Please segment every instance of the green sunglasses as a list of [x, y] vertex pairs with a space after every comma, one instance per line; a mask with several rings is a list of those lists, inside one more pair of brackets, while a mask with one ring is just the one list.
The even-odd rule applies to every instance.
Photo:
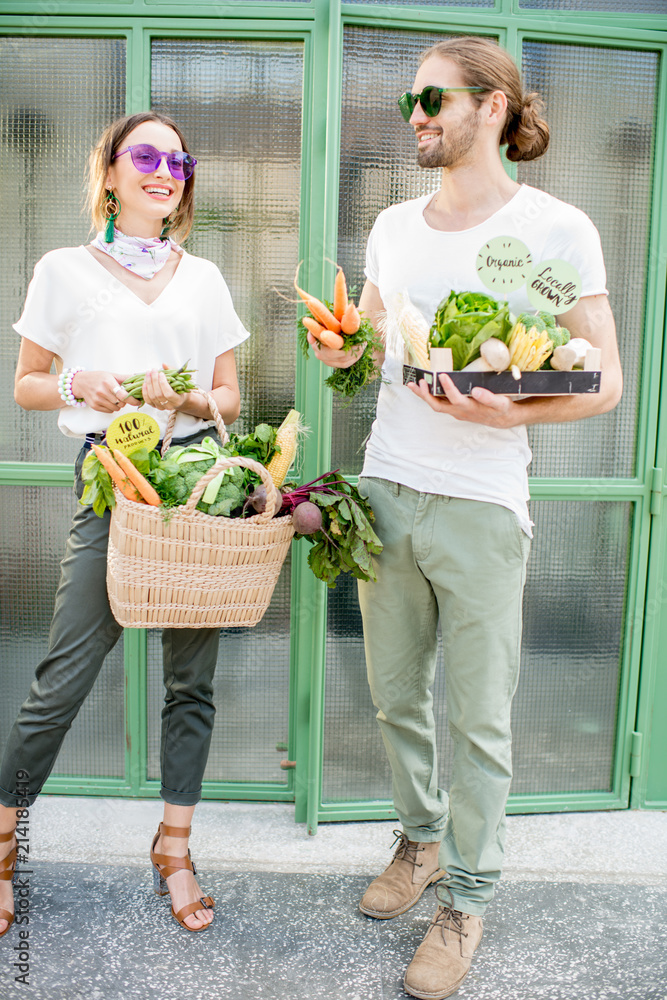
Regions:
[[465, 87], [441, 88], [430, 86], [425, 88], [419, 95], [408, 92], [401, 95], [397, 101], [404, 120], [408, 123], [418, 102], [426, 116], [433, 118], [440, 112], [442, 103], [442, 95], [446, 93], [461, 92], [484, 92], [485, 88], [479, 87]]

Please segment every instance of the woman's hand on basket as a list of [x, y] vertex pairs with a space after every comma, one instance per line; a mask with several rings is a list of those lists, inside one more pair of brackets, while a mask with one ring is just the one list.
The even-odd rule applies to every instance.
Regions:
[[131, 397], [123, 387], [121, 383], [130, 376], [102, 371], [87, 371], [83, 370], [75, 373], [72, 382], [72, 391], [77, 399], [83, 399], [88, 406], [94, 410], [105, 413], [116, 413], [123, 407], [127, 405], [138, 406], [138, 401]]
[[[184, 400], [184, 394], [179, 394], [172, 389], [163, 371], [156, 369], [147, 372], [142, 388], [142, 393], [145, 403], [159, 410], [177, 410], [182, 407]], [[167, 370], [170, 366], [163, 362], [162, 369]]]

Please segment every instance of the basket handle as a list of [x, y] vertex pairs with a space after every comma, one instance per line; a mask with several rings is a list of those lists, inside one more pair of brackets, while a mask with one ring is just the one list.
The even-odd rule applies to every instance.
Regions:
[[[183, 511], [189, 515], [193, 513], [207, 486], [219, 473], [225, 469], [236, 466], [249, 468], [260, 476], [267, 492], [267, 504], [264, 512], [245, 519], [256, 523], [271, 520], [282, 506], [282, 495], [276, 488], [270, 475], [264, 466], [252, 459], [241, 456], [235, 457], [221, 457], [202, 477], [195, 486], [187, 502], [183, 507]], [[212, 415], [215, 421], [220, 438], [223, 445], [230, 439], [214, 398], [209, 392], [197, 387], [195, 391], [200, 393], [206, 397]], [[171, 443], [177, 412], [171, 411], [163, 440], [162, 455], [164, 455]]]
[[[221, 416], [214, 398], [210, 393], [197, 386], [193, 391], [200, 393], [207, 399], [210, 411], [215, 421], [222, 445], [226, 444], [229, 439], [224, 422]], [[177, 415], [178, 411], [172, 410], [169, 416], [167, 425], [164, 436], [161, 454], [164, 455], [171, 443]]]
[[207, 486], [222, 470], [236, 466], [246, 467], [258, 474], [261, 478], [266, 489], [267, 499], [265, 511], [260, 514], [254, 515], [244, 520], [256, 523], [271, 520], [282, 506], [282, 494], [276, 488], [270, 475], [264, 466], [252, 459], [242, 456], [221, 457], [202, 477], [195, 486], [187, 502], [182, 509], [188, 515], [194, 513], [196, 507]]

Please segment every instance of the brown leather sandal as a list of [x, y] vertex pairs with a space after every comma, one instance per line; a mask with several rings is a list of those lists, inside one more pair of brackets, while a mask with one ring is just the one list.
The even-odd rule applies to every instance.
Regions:
[[[160, 823], [158, 829], [151, 846], [150, 859], [153, 866], [154, 886], [156, 894], [162, 896], [170, 894], [167, 882], [168, 877], [180, 870], [188, 869], [196, 876], [197, 872], [191, 857], [189, 848], [186, 857], [177, 858], [155, 853], [156, 844], [161, 834], [168, 837], [189, 838], [191, 828], [178, 828]], [[187, 904], [176, 913], [172, 905], [171, 912], [174, 918], [188, 931], [199, 931], [208, 929], [210, 923], [198, 928], [191, 927], [184, 923], [185, 918], [192, 913], [202, 909], [213, 909], [215, 905], [212, 897], [206, 896], [193, 903]]]
[[[15, 871], [17, 856], [17, 845], [16, 842], [13, 848], [4, 859], [0, 860], [0, 880], [5, 881], [13, 881], [15, 876]], [[6, 920], [8, 925], [4, 931], [0, 932], [0, 937], [4, 936], [9, 930], [15, 918], [15, 913], [0, 907], [0, 919]], [[6, 843], [15, 837], [15, 830], [4, 834], [0, 833], [0, 843]]]

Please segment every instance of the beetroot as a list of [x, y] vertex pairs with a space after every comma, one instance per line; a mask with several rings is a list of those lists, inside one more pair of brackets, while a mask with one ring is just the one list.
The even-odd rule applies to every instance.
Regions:
[[[346, 494], [334, 489], [338, 485], [347, 485], [344, 479], [336, 479], [335, 475], [339, 470], [332, 472], [326, 473], [311, 482], [287, 491], [282, 491], [282, 503], [279, 514], [292, 513], [296, 507], [309, 500], [311, 493], [320, 493], [329, 496], [337, 495], [343, 498]], [[327, 479], [326, 484], [322, 483], [323, 479]]]
[[321, 509], [316, 505], [310, 502], [304, 502], [297, 505], [293, 512], [293, 522], [295, 529], [298, 534], [306, 535], [313, 534], [321, 529], [323, 522]]

